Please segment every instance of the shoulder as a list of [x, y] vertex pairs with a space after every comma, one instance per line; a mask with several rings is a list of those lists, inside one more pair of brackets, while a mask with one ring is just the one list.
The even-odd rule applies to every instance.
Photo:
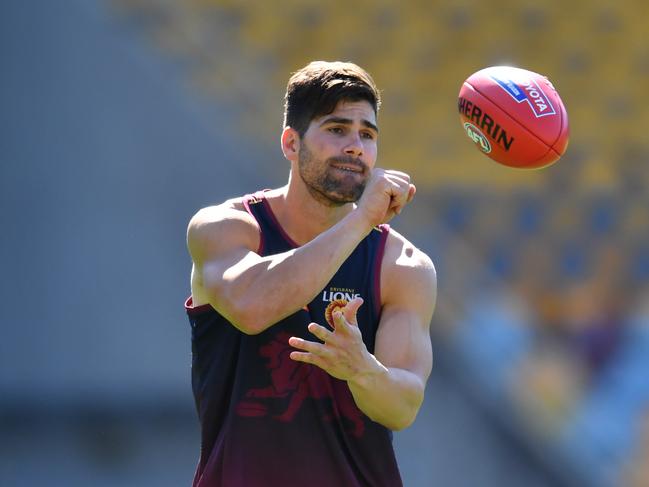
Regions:
[[417, 269], [429, 274], [435, 275], [435, 268], [433, 262], [427, 254], [418, 248], [406, 238], [392, 228], [390, 228], [386, 241], [383, 262], [383, 266], [388, 268]]
[[227, 200], [221, 204], [202, 208], [193, 215], [189, 222], [187, 230], [187, 243], [191, 256], [200, 259], [207, 253], [211, 254], [221, 248], [236, 246], [244, 246], [256, 251], [259, 244], [259, 227], [253, 216], [247, 212], [244, 202], [244, 196]]
[[247, 211], [244, 204], [244, 197], [238, 197], [224, 201], [223, 203], [202, 208], [193, 215], [189, 222], [188, 230], [197, 230], [204, 226], [233, 219], [238, 220], [245, 220], [250, 219], [254, 220]]
[[390, 228], [386, 242], [382, 265], [381, 278], [382, 299], [385, 303], [404, 294], [412, 295], [417, 294], [430, 297], [433, 305], [435, 300], [437, 283], [436, 269], [430, 257], [398, 232]]

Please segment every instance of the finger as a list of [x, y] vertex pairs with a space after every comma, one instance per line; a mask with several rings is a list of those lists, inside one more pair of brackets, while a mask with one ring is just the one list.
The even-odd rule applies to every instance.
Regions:
[[291, 337], [288, 342], [290, 346], [313, 354], [324, 355], [326, 351], [324, 345], [319, 343], [313, 342], [297, 337]]
[[386, 212], [389, 213], [398, 214], [401, 210], [407, 203], [406, 198], [406, 194], [402, 192], [392, 195]]
[[386, 178], [389, 181], [398, 185], [402, 187], [405, 186], [407, 187], [410, 182], [410, 178], [408, 177], [403, 177], [396, 175], [387, 175]]
[[344, 317], [349, 324], [357, 325], [357, 319], [356, 315], [358, 310], [362, 305], [365, 301], [360, 297], [356, 297], [346, 304], [344, 308], [342, 308], [342, 313]]
[[410, 176], [406, 173], [401, 171], [395, 170], [385, 170], [384, 173], [389, 176], [395, 176], [407, 181], [410, 181]]
[[324, 342], [330, 340], [333, 333], [324, 327], [315, 323], [310, 323], [308, 326], [308, 330], [316, 337]]
[[405, 204], [405, 201], [403, 204], [395, 203], [392, 204], [389, 209], [393, 216], [396, 215], [400, 214]]
[[389, 206], [388, 210], [394, 213], [395, 214], [400, 214], [402, 210], [405, 206], [407, 203], [406, 196], [408, 196], [404, 194], [397, 197], [393, 197]]
[[386, 179], [391, 185], [393, 194], [403, 194], [407, 195], [411, 184], [411, 181], [409, 177], [391, 176], [387, 176]]
[[309, 353], [292, 351], [289, 355], [290, 358], [295, 361], [306, 363], [315, 364], [316, 360], [314, 355]]
[[409, 184], [409, 188], [407, 200], [407, 203], [411, 202], [414, 197], [416, 193], [416, 186], [413, 184]]
[[408, 183], [406, 187], [403, 188], [403, 192], [396, 197], [393, 197], [389, 210], [392, 210], [396, 215], [400, 214], [403, 209], [406, 205], [412, 201], [416, 192], [416, 187], [412, 184]]
[[289, 354], [289, 358], [295, 361], [310, 364], [316, 366], [329, 373], [326, 363], [322, 358], [312, 353], [294, 351]]
[[346, 320], [343, 314], [342, 310], [337, 310], [333, 312], [332, 317], [334, 324], [335, 333], [346, 333], [349, 326], [352, 326]]
[[389, 192], [393, 200], [395, 197], [401, 199], [405, 202], [409, 192], [410, 188], [410, 181], [398, 178], [394, 178], [392, 179], [388, 179], [389, 187]]
[[342, 310], [338, 310], [333, 313], [333, 319], [336, 332], [341, 332], [348, 333], [351, 327], [358, 327], [357, 322], [355, 314], [348, 319]]
[[410, 182], [399, 179], [396, 179], [387, 181], [388, 185], [387, 191], [393, 201], [396, 198], [401, 199], [405, 202], [409, 189]]

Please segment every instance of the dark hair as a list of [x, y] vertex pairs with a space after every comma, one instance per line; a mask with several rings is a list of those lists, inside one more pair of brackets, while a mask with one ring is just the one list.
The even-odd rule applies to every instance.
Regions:
[[356, 101], [365, 100], [369, 102], [377, 115], [381, 102], [379, 92], [372, 78], [366, 71], [355, 64], [348, 62], [336, 62], [314, 61], [296, 72], [289, 79], [285, 96], [284, 127], [289, 126], [297, 130], [301, 137], [304, 135], [311, 121], [315, 118], [326, 115], [334, 111], [339, 101], [343, 100]]

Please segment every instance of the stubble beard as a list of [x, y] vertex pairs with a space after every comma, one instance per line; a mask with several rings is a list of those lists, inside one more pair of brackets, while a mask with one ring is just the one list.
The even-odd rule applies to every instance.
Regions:
[[[321, 161], [315, 160], [310, 150], [303, 144], [299, 151], [298, 160], [299, 175], [313, 198], [326, 206], [335, 207], [358, 201], [364, 191], [369, 174], [369, 168], [355, 157], [334, 157]], [[358, 183], [356, 173], [350, 173], [348, 177], [336, 176], [332, 167], [332, 163], [341, 163], [362, 166], [363, 170], [363, 179]]]

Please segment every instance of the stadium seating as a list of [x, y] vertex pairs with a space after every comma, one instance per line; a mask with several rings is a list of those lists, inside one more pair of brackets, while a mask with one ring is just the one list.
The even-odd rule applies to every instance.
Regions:
[[188, 2], [168, 2], [160, 0], [115, 0], [115, 4], [143, 16], [159, 45], [187, 60], [192, 80], [215, 96], [244, 103], [242, 126], [271, 140], [277, 137], [281, 95], [287, 74], [314, 58], [354, 60], [371, 70], [384, 93], [384, 110], [381, 118], [383, 159], [413, 173], [420, 184], [430, 187], [446, 184], [503, 186], [537, 185], [545, 177], [544, 173], [522, 176], [511, 170], [495, 171], [492, 164], [477, 153], [465, 137], [455, 115], [455, 99], [461, 83], [471, 72], [490, 64], [511, 63], [547, 74], [556, 84], [568, 108], [573, 129], [571, 147], [562, 164], [570, 164], [573, 150], [590, 155], [586, 178], [596, 185], [612, 186], [617, 183], [615, 171], [605, 168], [621, 163], [614, 159], [620, 145], [637, 144], [648, 150], [640, 115], [647, 113], [645, 88], [649, 72], [647, 49], [642, 40], [646, 22], [628, 3], [575, 1], [574, 8], [585, 13], [578, 20], [562, 11], [562, 2], [503, 1], [490, 3], [468, 0], [439, 5], [422, 2], [357, 2], [352, 15], [346, 2], [335, 1], [324, 4], [315, 1], [239, 2], [220, 0], [196, 0]]

